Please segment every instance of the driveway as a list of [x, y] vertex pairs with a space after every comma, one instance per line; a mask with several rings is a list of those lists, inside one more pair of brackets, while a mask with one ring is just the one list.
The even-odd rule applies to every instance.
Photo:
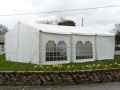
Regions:
[[120, 55], [120, 49], [119, 51], [115, 51], [115, 55]]
[[78, 85], [63, 85], [49, 86], [2, 86], [1, 85], [0, 90], [120, 90], [120, 82], [108, 82], [110, 83], [98, 84], [92, 84]]

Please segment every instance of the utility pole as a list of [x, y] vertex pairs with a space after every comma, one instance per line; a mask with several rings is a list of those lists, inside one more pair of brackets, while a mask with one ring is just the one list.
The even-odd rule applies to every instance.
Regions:
[[82, 19], [82, 28], [83, 26], [83, 17]]

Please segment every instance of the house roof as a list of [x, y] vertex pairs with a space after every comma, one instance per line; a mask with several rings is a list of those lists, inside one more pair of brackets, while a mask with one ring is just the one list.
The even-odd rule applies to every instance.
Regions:
[[120, 33], [119, 31], [117, 35], [120, 35]]

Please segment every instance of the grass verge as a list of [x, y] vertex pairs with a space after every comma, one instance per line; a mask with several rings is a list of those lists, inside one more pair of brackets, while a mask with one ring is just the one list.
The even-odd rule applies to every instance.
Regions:
[[115, 68], [120, 68], [120, 56], [115, 56], [115, 59], [113, 60], [99, 60], [101, 61], [97, 60], [92, 62], [76, 63], [62, 64], [45, 65], [38, 65], [27, 63], [14, 62], [8, 61], [5, 60], [5, 56], [3, 55], [1, 55], [0, 58], [0, 71], [62, 71], [77, 70], [89, 70], [100, 69]]

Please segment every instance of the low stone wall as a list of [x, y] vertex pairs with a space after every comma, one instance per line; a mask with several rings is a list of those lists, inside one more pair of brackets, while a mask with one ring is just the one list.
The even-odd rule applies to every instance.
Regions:
[[40, 71], [32, 72], [29, 71], [29, 72], [0, 72], [0, 84], [1, 86], [5, 85], [10, 86], [33, 86], [48, 85], [52, 85], [59, 84], [57, 85], [66, 84], [79, 84], [98, 83], [109, 82], [120, 81], [120, 69], [109, 69], [105, 70], [97, 70], [81, 71], [72, 71], [56, 72], [44, 72]]

